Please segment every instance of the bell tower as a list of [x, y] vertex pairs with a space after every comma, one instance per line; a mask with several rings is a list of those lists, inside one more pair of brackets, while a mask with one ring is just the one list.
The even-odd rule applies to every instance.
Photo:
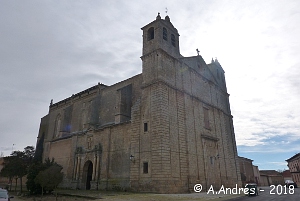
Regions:
[[166, 19], [161, 19], [159, 12], [155, 20], [141, 28], [143, 31], [143, 40], [142, 63], [143, 84], [146, 85], [158, 80], [169, 80], [168, 76], [174, 76], [174, 73], [171, 73], [171, 70], [175, 72], [174, 61], [181, 57], [179, 49], [179, 35], [177, 30], [170, 21], [169, 15], [164, 18]]
[[170, 55], [176, 58], [180, 58], [179, 43], [179, 35], [177, 30], [170, 21], [169, 15], [164, 18], [166, 19], [161, 19], [160, 13], [159, 12], [155, 20], [153, 21], [142, 28], [143, 32], [143, 56], [144, 56], [156, 50], [160, 49], [166, 52]]
[[[132, 122], [137, 124], [138, 132], [132, 139], [137, 139], [139, 143], [130, 145], [135, 149], [136, 164], [131, 166], [131, 173], [138, 172], [131, 176], [131, 184], [139, 189], [148, 191], [154, 189], [159, 192], [188, 192], [187, 182], [188, 170], [186, 167], [186, 156], [180, 153], [187, 153], [185, 142], [180, 139], [186, 139], [183, 132], [176, 127], [178, 123], [180, 128], [184, 128], [183, 121], [184, 116], [177, 117], [177, 105], [180, 104], [180, 115], [185, 113], [181, 111], [183, 99], [183, 94], [178, 94], [174, 89], [176, 85], [176, 76], [181, 79], [182, 75], [178, 73], [181, 68], [179, 46], [179, 35], [177, 30], [172, 24], [168, 15], [163, 20], [159, 13], [155, 20], [146, 25], [142, 28], [143, 34], [142, 71], [142, 90], [140, 102], [140, 109], [136, 118], [132, 117]], [[181, 98], [178, 104], [176, 100], [177, 96]]]

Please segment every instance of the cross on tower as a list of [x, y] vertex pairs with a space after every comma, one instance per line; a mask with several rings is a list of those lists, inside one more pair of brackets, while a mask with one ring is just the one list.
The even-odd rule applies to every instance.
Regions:
[[168, 11], [167, 7], [166, 6], [165, 11], [166, 15]]

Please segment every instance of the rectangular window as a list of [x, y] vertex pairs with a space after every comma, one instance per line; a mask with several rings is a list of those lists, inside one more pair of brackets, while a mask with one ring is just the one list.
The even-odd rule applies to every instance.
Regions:
[[146, 174], [148, 173], [148, 162], [144, 162], [143, 165], [143, 173]]
[[204, 126], [206, 129], [210, 129], [209, 114], [209, 109], [204, 107], [203, 110], [204, 108]]
[[148, 124], [146, 123], [144, 123], [144, 132], [147, 132], [148, 130]]

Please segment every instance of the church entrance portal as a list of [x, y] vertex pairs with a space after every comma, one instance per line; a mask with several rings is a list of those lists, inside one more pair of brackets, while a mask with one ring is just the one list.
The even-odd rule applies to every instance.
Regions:
[[93, 163], [90, 161], [86, 161], [86, 162], [83, 169], [83, 180], [85, 184], [85, 188], [86, 190], [90, 190], [91, 189], [91, 185], [93, 170]]

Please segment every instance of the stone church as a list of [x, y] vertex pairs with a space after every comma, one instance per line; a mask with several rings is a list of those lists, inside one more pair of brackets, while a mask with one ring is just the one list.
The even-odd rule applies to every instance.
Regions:
[[62, 187], [78, 189], [104, 189], [127, 190], [144, 192], [175, 193], [192, 192], [195, 184], [202, 184], [204, 190], [213, 185], [216, 189], [221, 186], [230, 187], [241, 184], [235, 136], [223, 68], [216, 59], [207, 64], [200, 55], [184, 57], [180, 54], [179, 43], [179, 34], [167, 15], [163, 20], [159, 14], [155, 20], [141, 28], [143, 32], [142, 67], [142, 73], [110, 86], [98, 84], [58, 102], [51, 101], [48, 114], [41, 119], [38, 140], [43, 143], [43, 158], [54, 158], [56, 162], [63, 166], [64, 178]]

